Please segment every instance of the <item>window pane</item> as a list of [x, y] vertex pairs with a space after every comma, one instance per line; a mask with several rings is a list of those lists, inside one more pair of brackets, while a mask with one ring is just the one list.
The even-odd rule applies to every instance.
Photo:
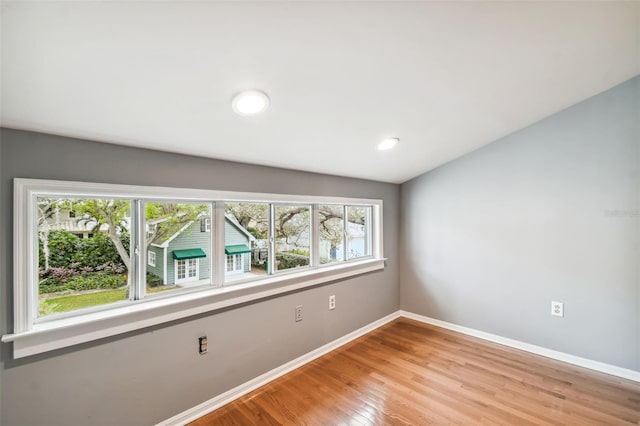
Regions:
[[127, 200], [99, 199], [79, 199], [60, 197], [45, 198], [38, 197], [38, 273], [39, 317], [127, 300], [130, 287], [128, 277], [131, 256], [129, 250], [131, 214], [131, 202]]
[[285, 270], [295, 268], [308, 266], [310, 262], [310, 206], [275, 205], [275, 254], [276, 264], [274, 270]]
[[226, 257], [225, 282], [230, 282], [254, 278], [266, 275], [268, 270], [269, 243], [268, 239], [269, 217], [269, 205], [265, 203], [255, 203], [238, 202], [234, 203], [225, 203], [225, 234], [224, 241]]
[[145, 247], [149, 256], [154, 257], [154, 264], [148, 263], [147, 268], [146, 295], [150, 296], [169, 291], [211, 283], [212, 260], [211, 255], [211, 205], [194, 203], [150, 202], [145, 204], [146, 228]]
[[348, 220], [347, 229], [347, 258], [350, 259], [371, 255], [370, 241], [371, 235], [370, 231], [371, 227], [371, 207], [347, 206], [347, 213]]
[[344, 260], [344, 207], [341, 205], [318, 205], [319, 219], [319, 233], [320, 239], [319, 252], [320, 264], [324, 264], [336, 262]]

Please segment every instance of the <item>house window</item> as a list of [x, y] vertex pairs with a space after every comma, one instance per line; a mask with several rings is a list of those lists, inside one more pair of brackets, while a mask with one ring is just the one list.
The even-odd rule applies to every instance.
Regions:
[[175, 282], [177, 284], [193, 282], [198, 281], [199, 277], [199, 259], [187, 259], [183, 260], [175, 260], [175, 269], [176, 273]]
[[[1, 338], [12, 343], [16, 358], [67, 346], [283, 293], [312, 285], [384, 268], [381, 227], [382, 201], [371, 200], [275, 194], [239, 193], [196, 189], [136, 186], [24, 179], [14, 179], [14, 332]], [[80, 220], [68, 221], [70, 206]], [[79, 239], [86, 233], [94, 234], [92, 239]]]
[[244, 267], [243, 258], [242, 254], [234, 254], [232, 255], [227, 255], [226, 262], [226, 271], [228, 274], [237, 273], [241, 273], [244, 271]]

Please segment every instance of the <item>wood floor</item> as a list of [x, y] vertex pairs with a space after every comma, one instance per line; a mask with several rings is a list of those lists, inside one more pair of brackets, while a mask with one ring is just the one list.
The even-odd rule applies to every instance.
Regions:
[[267, 425], [276, 424], [299, 425], [381, 425], [474, 424], [535, 425], [640, 425], [640, 384], [502, 346], [440, 328], [401, 318], [390, 323], [274, 381], [194, 422], [192, 426], [215, 425]]

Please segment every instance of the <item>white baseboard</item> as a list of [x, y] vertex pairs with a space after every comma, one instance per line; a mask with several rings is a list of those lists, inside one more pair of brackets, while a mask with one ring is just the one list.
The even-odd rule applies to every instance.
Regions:
[[290, 372], [386, 324], [399, 317], [404, 317], [479, 338], [506, 346], [560, 361], [630, 380], [640, 382], [640, 372], [623, 368], [600, 362], [587, 359], [485, 332], [401, 310], [399, 310], [301, 356], [196, 406], [159, 423], [155, 426], [181, 426], [193, 421]]
[[366, 334], [399, 317], [401, 311], [397, 311], [320, 347], [259, 376], [233, 388], [213, 398], [174, 416], [157, 424], [156, 426], [173, 426], [184, 425], [197, 419], [282, 376]]
[[511, 339], [474, 329], [401, 310], [397, 312], [400, 316], [465, 334], [510, 347], [557, 360], [604, 373], [638, 382], [640, 382], [640, 372], [592, 360], [553, 350], [527, 343]]

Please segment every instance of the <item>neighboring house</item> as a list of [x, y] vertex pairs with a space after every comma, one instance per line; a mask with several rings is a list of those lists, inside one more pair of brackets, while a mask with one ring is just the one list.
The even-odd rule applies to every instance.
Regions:
[[[147, 252], [147, 272], [160, 277], [165, 285], [183, 284], [209, 279], [211, 272], [210, 264], [211, 224], [209, 217], [204, 216], [188, 223], [175, 233], [162, 241], [156, 240], [149, 245]], [[251, 272], [251, 243], [255, 238], [235, 220], [233, 216], [225, 214], [225, 245], [226, 261], [225, 270], [226, 276]], [[45, 220], [49, 231], [65, 231], [76, 235], [81, 238], [89, 238], [93, 236], [97, 223], [93, 220], [83, 217], [77, 217], [72, 210], [63, 209]], [[148, 227], [160, 224], [168, 219], [161, 219], [147, 222]], [[104, 224], [100, 227], [101, 232], [106, 232], [108, 225]]]
[[[46, 219], [45, 223], [41, 224], [40, 228], [48, 227], [47, 231], [65, 231], [73, 234], [81, 238], [89, 238], [93, 236], [97, 222], [86, 215], [82, 216], [76, 216], [75, 210], [61, 209]], [[102, 224], [100, 230], [105, 231], [108, 229], [108, 225]]]
[[[209, 279], [211, 272], [210, 257], [211, 231], [211, 223], [209, 218], [203, 216], [187, 224], [174, 234], [162, 241], [155, 241], [148, 246], [147, 253], [147, 272], [160, 277], [165, 285], [174, 285], [195, 282]], [[251, 242], [255, 238], [238, 223], [233, 216], [225, 215], [225, 246], [226, 260], [225, 271], [227, 275], [246, 273], [251, 272]], [[155, 221], [147, 224], [151, 226], [162, 221]]]

